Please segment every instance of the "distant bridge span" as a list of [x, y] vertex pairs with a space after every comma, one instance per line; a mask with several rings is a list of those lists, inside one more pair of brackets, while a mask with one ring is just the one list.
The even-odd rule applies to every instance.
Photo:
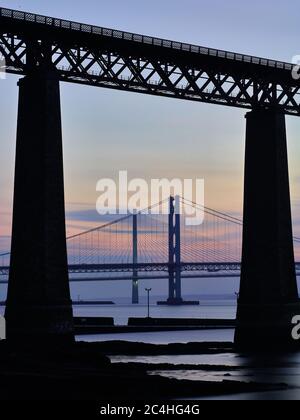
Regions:
[[[169, 268], [169, 263], [139, 263], [137, 264], [92, 264], [70, 265], [68, 266], [69, 274], [79, 274], [112, 273], [130, 273], [136, 271], [140, 273], [147, 273], [151, 272], [158, 273], [168, 272]], [[220, 273], [222, 277], [227, 272], [233, 272], [238, 275], [239, 275], [241, 268], [241, 263], [230, 262], [226, 263], [215, 262], [209, 263], [183, 263], [181, 265], [181, 272], [199, 273], [195, 277], [201, 277], [200, 273], [208, 273], [206, 275]], [[0, 275], [8, 275], [9, 271], [9, 266], [4, 267], [0, 267]], [[300, 262], [296, 262], [295, 267], [297, 272], [300, 271]], [[132, 280], [132, 276], [127, 278]], [[138, 279], [143, 279], [140, 275]]]

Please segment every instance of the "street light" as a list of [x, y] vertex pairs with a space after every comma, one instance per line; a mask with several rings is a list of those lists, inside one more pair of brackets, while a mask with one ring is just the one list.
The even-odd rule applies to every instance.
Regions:
[[147, 298], [148, 314], [148, 320], [150, 317], [150, 292], [153, 290], [150, 288], [146, 288], [145, 290], [147, 293]]

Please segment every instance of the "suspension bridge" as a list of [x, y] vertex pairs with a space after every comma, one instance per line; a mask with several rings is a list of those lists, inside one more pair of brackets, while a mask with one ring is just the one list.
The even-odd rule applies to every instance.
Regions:
[[[191, 278], [239, 277], [241, 266], [242, 220], [225, 213], [198, 204], [181, 197], [177, 198], [179, 205], [179, 215], [175, 211], [175, 199], [171, 197], [164, 200], [148, 209], [114, 219], [109, 222], [67, 238], [68, 260], [68, 268], [71, 282], [132, 281], [132, 303], [136, 305], [139, 301], [138, 284], [139, 280], [169, 280], [169, 293], [167, 304], [184, 304], [181, 291], [181, 280]], [[0, 253], [0, 283], [7, 283], [6, 277], [9, 272], [9, 264], [10, 252]], [[203, 223], [187, 225], [187, 215], [196, 214], [196, 210], [204, 213]], [[294, 236], [295, 252], [297, 256], [300, 251], [300, 239]], [[296, 270], [300, 272], [300, 263], [296, 263]]]

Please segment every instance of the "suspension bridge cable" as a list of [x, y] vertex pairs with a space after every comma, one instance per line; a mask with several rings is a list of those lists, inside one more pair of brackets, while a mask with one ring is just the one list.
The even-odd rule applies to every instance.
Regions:
[[186, 201], [196, 206], [200, 207], [206, 211], [215, 213], [221, 216], [231, 219], [235, 221], [243, 224], [243, 221], [240, 219], [225, 213], [215, 210], [197, 203], [187, 199], [183, 197], [179, 197], [184, 201]]
[[7, 253], [0, 254], [0, 257], [4, 257], [9, 255], [12, 253], [8, 252], [5, 252]]
[[[238, 224], [242, 226], [243, 225], [243, 221], [242, 220], [224, 213], [215, 210], [194, 202], [183, 197], [179, 197], [187, 204], [191, 206], [193, 205], [199, 209], [204, 210], [206, 214], [210, 214], [210, 215], [218, 217], [220, 214], [220, 218], [224, 220], [228, 221], [232, 223]], [[294, 237], [293, 235], [293, 240], [296, 242], [300, 242], [300, 238], [298, 237]]]
[[195, 203], [191, 204], [187, 202], [186, 204], [192, 207], [193, 205], [196, 207], [201, 210], [204, 210], [205, 213], [210, 215], [228, 222], [230, 222], [240, 226], [243, 226], [243, 222], [240, 220], [219, 212], [214, 212], [213, 210], [209, 210], [209, 209], [202, 206], [200, 206]]
[[[88, 234], [111, 226], [123, 221], [127, 220], [133, 216], [133, 214], [127, 214], [125, 216], [108, 223], [91, 229], [66, 238], [66, 240], [70, 240], [78, 237], [82, 235]], [[169, 199], [164, 199], [159, 202], [144, 209], [138, 212], [137, 214], [142, 214], [143, 212], [148, 211], [156, 207], [161, 205]]]
[[81, 236], [84, 235], [94, 232], [98, 230], [102, 230], [103, 229], [114, 225], [120, 222], [130, 218], [132, 217], [132, 213], [121, 218], [100, 226], [91, 229], [72, 236], [66, 238], [66, 240], [70, 240]]

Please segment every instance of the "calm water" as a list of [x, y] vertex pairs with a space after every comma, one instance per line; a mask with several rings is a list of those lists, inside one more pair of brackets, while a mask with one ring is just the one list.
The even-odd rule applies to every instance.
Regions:
[[[159, 344], [176, 343], [184, 343], [194, 341], [233, 341], [233, 330], [222, 330], [218, 332], [211, 330], [206, 331], [172, 332], [140, 333], [126, 334], [106, 334], [77, 337], [86, 341], [128, 340], [127, 341], [143, 342]], [[150, 315], [155, 318], [201, 318], [234, 319], [236, 312], [236, 303], [234, 299], [220, 299], [202, 298], [200, 306], [186, 306], [176, 307], [151, 305], [150, 310]], [[128, 317], [145, 317], [147, 314], [147, 305], [134, 305], [128, 304], [128, 299], [115, 299], [116, 305], [106, 306], [74, 306], [74, 312], [76, 316], [95, 316], [114, 317], [116, 325], [126, 325], [128, 321]]]
[[[212, 397], [208, 399], [241, 400], [277, 400], [282, 399], [289, 400], [300, 400], [300, 354], [288, 354], [280, 356], [254, 357], [246, 357], [242, 355], [225, 353], [218, 355], [182, 355], [178, 356], [134, 357], [123, 356], [111, 357], [112, 363], [121, 362], [152, 363], [194, 364], [225, 365], [225, 371], [177, 371], [164, 372], [156, 371], [151, 373], [179, 379], [217, 381], [230, 380], [247, 382], [284, 383], [290, 386], [288, 390], [272, 392], [243, 394], [221, 397]], [[77, 338], [92, 341], [125, 340], [161, 344], [180, 342], [215, 341], [233, 341], [234, 330], [209, 330], [207, 331], [171, 332], [143, 333], [135, 334], [119, 334], [83, 337]], [[156, 317], [182, 317], [191, 318], [195, 317], [212, 318], [235, 318], [236, 306], [234, 299], [203, 299], [200, 307], [163, 307], [151, 306], [151, 316]], [[85, 314], [107, 316], [114, 316], [116, 324], [126, 324], [128, 316], [145, 316], [147, 307], [143, 305], [135, 307], [120, 302], [114, 307], [89, 308], [81, 307], [75, 309], [76, 314]], [[230, 369], [235, 366], [235, 370]]]
[[[226, 367], [224, 371], [213, 370], [208, 372], [202, 371], [156, 371], [151, 373], [179, 379], [217, 381], [229, 380], [246, 382], [283, 383], [289, 385], [290, 389], [282, 391], [259, 393], [242, 394], [223, 397], [212, 397], [208, 399], [243, 400], [277, 400], [282, 399], [289, 400], [300, 400], [300, 354], [288, 354], [276, 357], [272, 356], [251, 358], [235, 354], [226, 353], [218, 355], [182, 355], [178, 356], [134, 357], [123, 356], [111, 357], [112, 363], [121, 362], [149, 363], [198, 364], [221, 365]], [[180, 342], [180, 343], [203, 341], [232, 341], [234, 336], [234, 330], [209, 330], [205, 331], [143, 333], [135, 334], [119, 334], [83, 337], [77, 338], [92, 341], [125, 340], [161, 344]], [[151, 306], [151, 316], [156, 317], [182, 317], [191, 318], [195, 317], [212, 318], [235, 318], [236, 306], [234, 299], [203, 299], [200, 307], [163, 307]], [[135, 307], [120, 303], [114, 307], [88, 308], [80, 307], [75, 309], [75, 314], [85, 314], [107, 316], [114, 316], [116, 324], [126, 324], [128, 316], [145, 316], [147, 307], [143, 305]], [[235, 366], [235, 370], [230, 369]]]
[[219, 341], [233, 341], [234, 331], [229, 329], [230, 330], [216, 330], [194, 331], [184, 332], [186, 331], [162, 332], [119, 334], [108, 334], [84, 336], [78, 336], [77, 339], [84, 341], [99, 341], [124, 340], [134, 342], [140, 342], [157, 344], [180, 343], [196, 342]]
[[[289, 385], [290, 389], [284, 391], [244, 394], [222, 397], [212, 397], [208, 399], [261, 400], [267, 399], [274, 400], [283, 399], [300, 400], [300, 353], [277, 356], [270, 355], [266, 356], [248, 357], [242, 355], [225, 353], [218, 355], [182, 355], [178, 356], [134, 357], [123, 356], [111, 357], [111, 362], [162, 363], [185, 364], [204, 364], [225, 366], [224, 371], [213, 370], [208, 372], [202, 371], [175, 371], [165, 372], [156, 371], [151, 373], [179, 379], [216, 381], [230, 380], [239, 381], [255, 381], [269, 383], [284, 383]], [[110, 334], [83, 336], [78, 336], [76, 340], [93, 341], [124, 340], [159, 344], [195, 342], [202, 341], [233, 341], [234, 330], [223, 330], [191, 331], [122, 334]], [[225, 298], [215, 299], [207, 298], [202, 300], [200, 307], [162, 307], [151, 305], [151, 317], [214, 318], [235, 318], [236, 304], [235, 299]], [[116, 299], [116, 305], [102, 306], [74, 306], [74, 314], [78, 316], [92, 316], [115, 317], [115, 324], [126, 325], [129, 316], [144, 317], [147, 312], [147, 306], [143, 304], [135, 306], [129, 304], [128, 299]], [[0, 306], [0, 313], [4, 312], [4, 308]], [[237, 368], [232, 371], [232, 367]]]
[[[78, 340], [91, 341], [124, 340], [159, 344], [176, 343], [184, 343], [192, 341], [233, 341], [233, 330], [223, 330], [219, 331], [211, 330], [205, 330], [207, 331], [171, 332], [142, 333], [124, 334], [110, 334], [94, 335], [77, 337]], [[203, 297], [200, 306], [183, 306], [179, 307], [159, 306], [153, 303], [150, 308], [150, 314], [152, 317], [179, 318], [201, 318], [234, 319], [236, 311], [236, 303], [233, 298], [224, 296], [219, 298]], [[113, 317], [116, 325], [126, 325], [129, 317], [145, 317], [147, 314], [147, 305], [143, 304], [139, 305], [131, 305], [129, 299], [125, 298], [114, 299], [116, 305], [80, 306], [74, 306], [73, 310], [75, 316], [106, 317]], [[152, 300], [162, 300], [163, 296], [157, 296]], [[0, 306], [0, 314], [4, 314], [4, 308]], [[195, 296], [188, 296], [187, 299], [195, 300]]]
[[[155, 304], [151, 304], [150, 309], [150, 316], [160, 318], [158, 317], [173, 318], [212, 318], [223, 319], [225, 318], [234, 319], [236, 314], [236, 303], [234, 299], [218, 299], [202, 298], [200, 306], [179, 306], [175, 307], [165, 306], [159, 306]], [[126, 325], [129, 317], [143, 317], [147, 316], [147, 304], [132, 305], [127, 298], [114, 299], [117, 305], [99, 306], [75, 306], [74, 311], [75, 315], [86, 316], [95, 316], [114, 317], [116, 325]], [[157, 301], [161, 298], [157, 297]], [[193, 297], [189, 297], [189, 299], [193, 299]]]
[[[289, 386], [288, 390], [233, 395], [219, 398], [219, 396], [208, 398], [217, 400], [221, 399], [228, 400], [278, 400], [282, 399], [287, 400], [300, 400], [300, 352], [281, 355], [251, 356], [251, 357], [239, 354], [226, 353], [215, 355], [190, 355], [168, 356], [140, 356], [136, 357], [128, 356], [115, 356], [111, 357], [112, 363], [123, 362], [147, 363], [158, 364], [162, 363], [183, 364], [192, 364], [196, 365], [205, 364], [215, 366], [224, 366], [224, 370], [198, 371], [187, 370], [173, 371], [154, 371], [149, 374], [157, 374], [171, 378], [192, 380], [213, 381], [219, 382], [224, 380], [248, 382], [256, 382], [272, 384], [285, 384]], [[207, 341], [221, 341], [233, 340], [234, 330], [214, 330], [216, 331], [194, 332], [180, 332], [174, 338], [174, 333], [159, 333], [148, 336], [144, 334], [140, 341], [150, 342]], [[167, 334], [164, 338], [162, 334]]]

